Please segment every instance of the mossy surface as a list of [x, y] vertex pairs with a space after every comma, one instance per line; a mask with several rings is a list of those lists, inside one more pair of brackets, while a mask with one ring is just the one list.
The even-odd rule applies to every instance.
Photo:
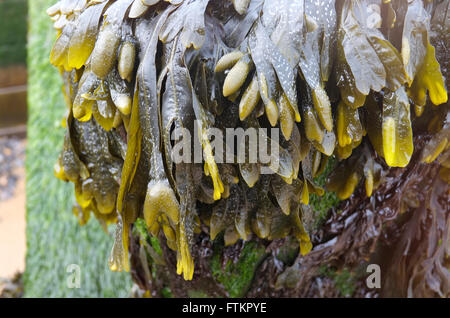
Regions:
[[243, 297], [249, 288], [254, 277], [255, 272], [258, 266], [265, 257], [267, 255], [264, 247], [258, 245], [254, 242], [246, 242], [240, 254], [239, 259], [235, 262], [229, 260], [223, 265], [222, 257], [224, 249], [223, 244], [220, 240], [216, 240], [214, 247], [214, 254], [211, 261], [211, 270], [215, 279], [224, 286], [230, 297]]
[[[337, 196], [335, 192], [325, 191], [325, 193], [322, 197], [315, 194], [310, 195], [310, 203], [313, 208], [316, 217], [315, 226], [318, 227], [326, 220], [328, 212], [332, 207], [337, 207], [341, 200]], [[323, 173], [316, 177], [314, 181], [319, 185], [323, 187], [325, 186], [328, 175], [332, 172], [337, 163], [337, 159], [333, 156], [329, 158], [329, 159]]]
[[145, 222], [142, 218], [138, 218], [135, 223], [134, 225], [136, 230], [142, 238], [146, 240], [153, 248], [159, 255], [162, 255], [162, 250], [158, 239], [150, 235], [150, 234], [147, 229]]
[[352, 297], [356, 289], [356, 285], [355, 283], [357, 279], [357, 275], [345, 268], [341, 271], [337, 271], [333, 268], [329, 267], [325, 265], [320, 268], [320, 274], [327, 277], [333, 279], [336, 288], [339, 292], [342, 297]]
[[209, 296], [206, 292], [199, 290], [191, 290], [193, 291], [188, 291], [188, 297], [191, 298], [209, 298]]
[[[64, 183], [53, 176], [53, 166], [57, 159], [59, 151], [62, 147], [64, 131], [60, 124], [66, 108], [64, 104], [62, 92], [62, 82], [57, 70], [49, 64], [49, 53], [56, 36], [50, 20], [45, 11], [55, 0], [29, 0], [29, 6], [28, 63], [29, 78], [28, 91], [29, 116], [28, 120], [27, 171], [27, 245], [26, 270], [24, 275], [25, 297], [127, 297], [132, 286], [129, 273], [114, 273], [109, 270], [107, 263], [113, 240], [111, 236], [105, 233], [99, 223], [93, 217], [85, 227], [80, 227], [76, 218], [71, 211], [73, 201], [73, 185]], [[67, 288], [67, 280], [72, 274], [65, 271], [70, 264], [79, 264], [81, 277], [80, 288]], [[112, 232], [113, 227], [108, 230]]]
[[276, 256], [278, 260], [289, 266], [292, 265], [295, 260], [299, 254], [299, 245], [297, 240], [293, 241], [294, 240], [289, 240], [284, 243], [278, 250], [278, 252]]
[[27, 23], [27, 0], [0, 0], [0, 67], [18, 64], [25, 64], [26, 60], [26, 45]]
[[172, 292], [171, 292], [170, 288], [166, 287], [164, 287], [161, 291], [162, 297], [165, 298], [172, 298], [173, 296]]

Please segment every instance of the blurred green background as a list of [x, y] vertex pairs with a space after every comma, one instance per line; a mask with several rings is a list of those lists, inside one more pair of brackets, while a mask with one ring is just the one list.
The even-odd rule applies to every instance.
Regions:
[[[53, 167], [63, 143], [64, 130], [60, 125], [66, 108], [63, 100], [62, 83], [57, 69], [49, 64], [49, 54], [57, 33], [52, 26], [52, 22], [46, 14], [46, 9], [56, 2], [56, 0], [28, 0], [28, 123], [27, 132], [28, 140], [26, 156], [27, 182], [26, 188], [27, 198], [27, 244], [26, 267], [24, 277], [25, 297], [128, 297], [132, 285], [129, 273], [112, 273], [107, 266], [107, 262], [113, 241], [111, 234], [105, 233], [98, 222], [93, 217], [85, 227], [80, 227], [77, 220], [70, 210], [74, 201], [72, 186], [56, 179], [53, 174]], [[18, 62], [23, 56], [24, 40], [16, 41], [17, 32], [25, 32], [27, 23], [23, 19], [27, 11], [25, 0], [0, 0], [0, 39], [12, 44], [0, 52], [0, 64]], [[71, 264], [80, 265], [81, 275], [81, 288], [68, 288], [67, 281], [71, 276], [66, 269]], [[17, 50], [15, 54], [11, 54], [11, 50]]]
[[26, 41], [27, 25], [26, 21], [27, 7], [27, 0], [0, 0], [0, 67], [15, 64], [24, 64], [26, 59]]

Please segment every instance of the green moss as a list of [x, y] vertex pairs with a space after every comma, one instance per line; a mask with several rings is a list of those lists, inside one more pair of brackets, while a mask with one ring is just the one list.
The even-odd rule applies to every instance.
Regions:
[[158, 254], [162, 256], [162, 250], [158, 239], [154, 237], [150, 237], [150, 243], [151, 245], [155, 250]]
[[[49, 52], [55, 39], [56, 33], [45, 11], [56, 0], [29, 0], [30, 27], [28, 37], [28, 70], [29, 74], [28, 93], [28, 137], [26, 166], [27, 172], [27, 243], [26, 270], [24, 275], [25, 297], [127, 297], [132, 285], [129, 273], [116, 273], [109, 270], [107, 262], [112, 245], [113, 238], [109, 233], [105, 233], [99, 223], [93, 217], [85, 227], [80, 227], [76, 218], [71, 211], [73, 201], [73, 185], [57, 180], [53, 174], [53, 166], [56, 161], [63, 142], [64, 129], [59, 125], [66, 109], [61, 89], [63, 85], [57, 70], [49, 64]], [[65, 271], [69, 264], [79, 264], [81, 272], [81, 288], [69, 289], [66, 282], [70, 274]], [[108, 231], [113, 232], [113, 226]]]
[[26, 60], [26, 44], [27, 22], [27, 0], [2, 0], [0, 3], [0, 67], [16, 64], [25, 64]]
[[147, 231], [146, 225], [144, 220], [140, 218], [138, 218], [134, 224], [134, 226], [133, 230], [145, 240], [149, 241], [150, 240], [150, 236], [148, 232]]
[[145, 222], [142, 218], [138, 218], [135, 223], [134, 226], [135, 230], [139, 233], [140, 236], [148, 242], [159, 255], [162, 255], [162, 250], [158, 239], [150, 235], [147, 229], [146, 223]]
[[209, 298], [209, 295], [205, 292], [204, 291], [192, 290], [193, 291], [188, 291], [188, 297], [191, 298]]
[[[310, 197], [310, 203], [314, 210], [316, 215], [315, 228], [319, 227], [326, 220], [329, 210], [333, 207], [337, 207], [341, 201], [334, 192], [326, 191], [323, 196], [319, 196], [313, 193]], [[337, 160], [333, 155], [328, 159], [327, 165], [322, 174], [314, 179], [315, 183], [323, 187], [325, 186], [326, 182], [328, 176], [337, 164]]]
[[278, 260], [279, 260], [288, 266], [291, 266], [297, 257], [299, 252], [299, 245], [297, 240], [295, 239], [287, 239], [285, 243], [280, 247], [279, 246], [278, 252], [276, 256]]
[[171, 292], [170, 288], [166, 287], [164, 287], [161, 291], [162, 297], [165, 298], [172, 298], [173, 296], [172, 292]]
[[342, 297], [352, 297], [355, 291], [356, 287], [355, 283], [357, 279], [357, 275], [344, 268], [342, 271], [338, 272], [336, 270], [325, 265], [320, 267], [319, 271], [322, 276], [329, 277], [334, 280], [335, 286], [337, 290], [338, 290]]
[[243, 297], [249, 288], [254, 276], [255, 271], [266, 255], [264, 248], [259, 246], [253, 242], [247, 242], [242, 250], [238, 261], [235, 263], [229, 260], [223, 268], [221, 257], [224, 248], [223, 243], [216, 239], [214, 246], [214, 253], [211, 262], [211, 270], [215, 279], [224, 286], [230, 297]]
[[351, 297], [355, 291], [356, 287], [354, 283], [354, 278], [352, 274], [352, 273], [345, 269], [340, 273], [337, 273], [334, 279], [335, 281], [336, 287], [340, 292], [342, 296], [347, 297]]

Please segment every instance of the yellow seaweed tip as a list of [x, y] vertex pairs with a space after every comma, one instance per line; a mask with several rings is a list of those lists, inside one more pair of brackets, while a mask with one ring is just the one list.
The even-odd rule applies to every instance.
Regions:
[[365, 181], [365, 185], [366, 193], [367, 197], [370, 197], [372, 195], [373, 189], [373, 175], [372, 171], [369, 170], [367, 173]]
[[395, 166], [396, 160], [396, 124], [394, 118], [388, 116], [383, 122], [382, 129], [383, 147], [383, 151], [386, 163], [390, 166]]
[[184, 225], [180, 223], [178, 232], [179, 236], [178, 244], [179, 246], [177, 256], [177, 274], [179, 275], [183, 274], [183, 278], [186, 280], [192, 280], [194, 271], [194, 263], [191, 255], [189, 250], [189, 246], [186, 237], [185, 232]]
[[119, 95], [115, 102], [116, 107], [118, 108], [121, 113], [125, 115], [129, 115], [131, 112], [131, 106], [132, 102], [131, 97], [125, 94], [120, 94], [122, 95]]
[[237, 92], [244, 83], [250, 70], [249, 64], [245, 62], [240, 60], [241, 61], [237, 62], [229, 72], [225, 79], [223, 87], [223, 96], [227, 97]]
[[224, 191], [224, 187], [220, 177], [219, 171], [213, 155], [211, 146], [208, 142], [203, 145], [205, 158], [205, 163], [204, 167], [205, 175], [210, 175], [213, 182], [214, 190], [213, 197], [215, 201], [219, 200], [221, 197], [221, 195]]
[[58, 162], [56, 162], [53, 169], [55, 177], [63, 181], [68, 181], [68, 180], [65, 174], [63, 166], [60, 163], [58, 159]]
[[313, 90], [312, 94], [313, 98], [313, 103], [321, 122], [326, 130], [330, 132], [333, 130], [333, 121], [331, 109], [331, 104], [327, 94], [323, 88], [319, 86]]
[[348, 199], [351, 196], [355, 189], [359, 181], [359, 179], [358, 174], [355, 172], [350, 175], [350, 176], [346, 181], [344, 187], [339, 190], [337, 194], [338, 198], [342, 200]]
[[434, 105], [438, 105], [446, 103], [448, 100], [448, 96], [445, 87], [444, 79], [441, 73], [439, 64], [435, 57], [435, 48], [428, 42], [425, 59], [412, 83], [410, 92], [415, 104], [420, 106], [424, 106], [426, 102], [427, 90], [429, 93], [430, 99]]
[[259, 102], [260, 100], [259, 84], [258, 83], [257, 77], [255, 76], [252, 80], [250, 84], [244, 92], [239, 105], [239, 116], [241, 121], [245, 120], [250, 114]]
[[341, 101], [338, 106], [337, 113], [337, 134], [339, 146], [343, 148], [344, 147], [349, 145], [353, 142], [352, 141], [351, 137], [348, 135], [347, 131], [345, 111], [344, 107], [346, 107], [344, 103], [344, 102]]
[[153, 183], [153, 185], [151, 181], [148, 187], [143, 209], [144, 213], [144, 218], [146, 222], [148, 228], [152, 228], [160, 215], [163, 214], [167, 215], [167, 216], [173, 224], [178, 224], [179, 220], [179, 204], [177, 200], [174, 192], [166, 180]]
[[229, 53], [221, 57], [217, 63], [214, 71], [217, 72], [222, 72], [234, 66], [244, 55], [242, 52], [238, 51], [234, 51], [234, 52]]
[[276, 125], [278, 121], [279, 113], [278, 108], [274, 100], [269, 100], [265, 106], [265, 109], [266, 115], [272, 127], [276, 126]]
[[312, 249], [312, 244], [309, 240], [309, 238], [308, 237], [308, 241], [300, 240], [300, 252], [302, 256], [304, 256], [308, 254]]

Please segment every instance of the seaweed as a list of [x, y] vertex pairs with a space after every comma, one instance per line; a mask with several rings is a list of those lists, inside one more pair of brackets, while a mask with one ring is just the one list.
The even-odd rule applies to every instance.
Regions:
[[[186, 280], [195, 279], [193, 249], [198, 235], [205, 234], [212, 240], [222, 233], [226, 247], [255, 237], [270, 241], [292, 237], [298, 241], [299, 257], [322, 254], [321, 250], [350, 248], [347, 236], [325, 248], [314, 247], [310, 235], [312, 231], [310, 195], [314, 195], [313, 207], [326, 190], [334, 192], [339, 200], [351, 199], [362, 183], [369, 198], [386, 184], [387, 167], [408, 167], [415, 149], [414, 135], [425, 122], [436, 129], [424, 150], [423, 161], [430, 164], [440, 163], [442, 178], [448, 180], [448, 120], [449, 112], [444, 78], [429, 36], [431, 21], [428, 6], [417, 0], [399, 6], [374, 0], [347, 0], [335, 5], [333, 1], [291, 0], [275, 1], [263, 0], [241, 1], [188, 0], [166, 1], [123, 0], [69, 1], [61, 1], [47, 11], [55, 21], [58, 34], [50, 59], [63, 75], [68, 108], [66, 142], [55, 172], [61, 179], [74, 182], [80, 220], [85, 224], [91, 212], [106, 222], [118, 222], [116, 236], [109, 263], [112, 270], [129, 270], [128, 248], [138, 255], [144, 267], [150, 266], [132, 231], [138, 220], [144, 220], [149, 234], [166, 245], [176, 259], [176, 272]], [[259, 131], [260, 142], [272, 146], [266, 161], [245, 149], [244, 162], [227, 162], [216, 146], [223, 141], [220, 136], [210, 137], [211, 128], [220, 131], [224, 137], [228, 128]], [[181, 130], [194, 138], [194, 144], [183, 148], [183, 158], [201, 154], [201, 162], [177, 162], [172, 155], [178, 149], [172, 134]], [[356, 226], [372, 217], [357, 214], [350, 236], [368, 236], [367, 226]], [[339, 160], [321, 185], [315, 183], [332, 156]], [[239, 146], [227, 150], [230, 158], [236, 159], [244, 140], [239, 140]], [[394, 23], [404, 14], [403, 24]], [[333, 216], [340, 220], [349, 215]], [[443, 105], [436, 108], [425, 104]]]

